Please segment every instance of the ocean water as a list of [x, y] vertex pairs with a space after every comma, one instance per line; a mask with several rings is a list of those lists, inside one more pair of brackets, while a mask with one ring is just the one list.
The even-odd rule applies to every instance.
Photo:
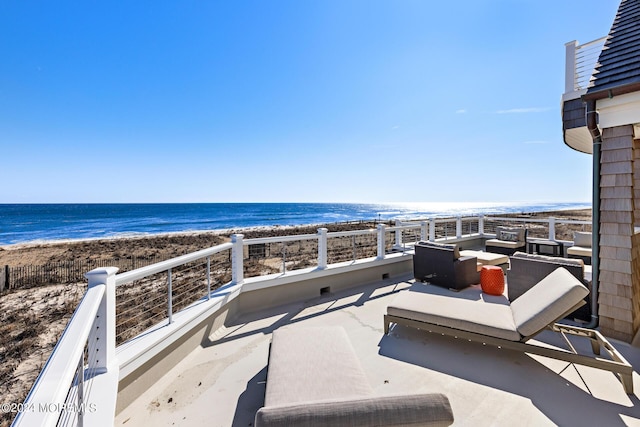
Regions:
[[0, 245], [35, 242], [133, 236], [177, 232], [220, 230], [254, 227], [320, 224], [358, 220], [373, 220], [408, 219], [512, 213], [591, 208], [590, 203], [399, 203], [377, 204], [335, 203], [169, 203], [165, 204], [0, 204]]

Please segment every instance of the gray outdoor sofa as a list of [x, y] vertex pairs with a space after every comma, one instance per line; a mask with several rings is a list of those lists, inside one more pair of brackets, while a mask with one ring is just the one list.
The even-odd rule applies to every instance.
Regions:
[[[505, 295], [495, 296], [486, 294], [474, 287], [457, 292], [417, 283], [409, 290], [400, 292], [387, 308], [387, 312], [384, 316], [384, 333], [389, 334], [391, 324], [413, 327], [421, 330], [500, 347], [561, 360], [610, 371], [618, 375], [626, 392], [633, 395], [632, 366], [598, 331], [555, 322], [585, 303], [584, 299], [588, 292], [587, 288], [567, 270], [559, 267], [510, 304]], [[546, 328], [565, 335], [590, 339], [593, 355], [599, 355], [602, 348], [606, 350], [611, 360], [579, 353], [571, 345], [567, 350], [526, 342]]]
[[320, 327], [308, 328], [284, 327], [273, 332], [269, 360], [264, 407], [258, 410], [255, 419], [255, 426], [294, 426], [298, 427], [343, 426], [365, 427], [376, 426], [449, 426], [454, 420], [449, 400], [444, 394], [432, 393], [380, 396], [374, 394], [346, 333], [342, 327]]

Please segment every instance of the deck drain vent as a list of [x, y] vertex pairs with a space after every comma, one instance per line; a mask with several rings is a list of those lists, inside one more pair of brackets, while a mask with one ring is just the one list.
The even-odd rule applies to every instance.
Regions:
[[383, 273], [382, 276], [382, 280], [388, 279], [389, 277], [389, 273]]
[[322, 295], [329, 294], [330, 292], [330, 287], [324, 287], [320, 289], [320, 295]]

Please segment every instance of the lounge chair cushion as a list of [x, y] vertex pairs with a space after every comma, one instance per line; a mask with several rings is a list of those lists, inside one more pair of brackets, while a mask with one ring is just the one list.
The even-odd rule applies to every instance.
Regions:
[[564, 268], [559, 267], [510, 304], [517, 331], [525, 338], [535, 334], [567, 313], [589, 293], [588, 289], [577, 279]]
[[573, 245], [581, 247], [590, 248], [592, 247], [592, 233], [590, 232], [574, 232], [574, 241]]
[[592, 248], [590, 247], [574, 246], [567, 248], [567, 255], [569, 255], [583, 257], [587, 258], [592, 256]]
[[375, 396], [347, 335], [343, 328], [330, 326], [312, 327], [300, 327], [293, 326], [280, 328], [273, 332], [269, 360], [265, 400], [265, 406], [256, 413], [254, 426], [259, 427], [297, 427], [334, 426], [338, 427], [375, 426], [405, 427], [410, 426], [447, 426], [453, 423], [454, 419], [451, 407], [446, 396], [440, 393]]
[[521, 337], [516, 328], [509, 302], [505, 296], [494, 296], [483, 293], [479, 288], [468, 288], [460, 292], [454, 292], [433, 286], [428, 286], [417, 284], [408, 291], [400, 292], [388, 307], [386, 312], [390, 315], [467, 331], [514, 341], [519, 341]]
[[343, 400], [337, 399], [299, 403], [295, 405], [266, 407], [259, 409], [255, 420], [257, 426], [302, 427], [348, 426], [353, 427], [386, 426], [450, 426], [454, 419], [451, 407], [447, 397], [439, 393], [390, 396], [380, 396]]
[[[318, 327], [314, 328], [285, 328], [273, 332], [265, 397], [265, 406], [284, 405], [334, 398], [371, 396], [373, 390], [366, 375], [363, 370], [344, 329], [340, 327]], [[339, 381], [335, 380], [337, 375]]]
[[524, 242], [518, 241], [508, 241], [497, 239], [488, 239], [485, 243], [485, 244], [487, 248], [492, 246], [495, 247], [499, 247], [512, 249], [516, 249], [522, 247], [524, 244]]

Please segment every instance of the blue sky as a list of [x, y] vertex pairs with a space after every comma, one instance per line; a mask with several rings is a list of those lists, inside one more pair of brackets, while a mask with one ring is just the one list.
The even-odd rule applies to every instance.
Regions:
[[448, 2], [422, 1], [276, 0], [272, 1], [141, 1], [131, 2], [3, 1], [0, 9], [0, 203], [99, 202], [479, 202], [527, 201], [576, 202], [591, 201], [591, 156], [570, 150], [562, 141], [560, 101], [564, 85], [564, 43], [576, 39], [582, 43], [607, 35], [619, 3], [615, 0], [485, 0]]

